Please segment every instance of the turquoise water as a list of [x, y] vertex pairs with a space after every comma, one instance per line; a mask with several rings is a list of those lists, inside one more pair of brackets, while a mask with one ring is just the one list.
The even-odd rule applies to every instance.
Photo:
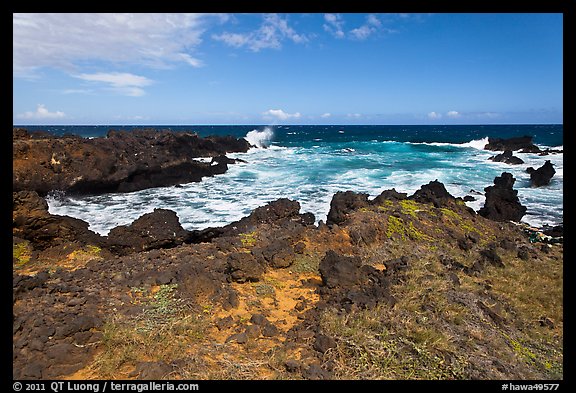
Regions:
[[[333, 194], [338, 191], [352, 190], [367, 193], [373, 197], [390, 188], [411, 194], [422, 185], [434, 180], [440, 180], [453, 196], [473, 195], [477, 200], [466, 204], [478, 211], [485, 199], [472, 191], [482, 192], [504, 171], [511, 172], [516, 179], [515, 188], [521, 201], [528, 209], [523, 221], [536, 226], [563, 222], [563, 154], [551, 154], [547, 156], [515, 152], [526, 164], [514, 166], [488, 161], [489, 157], [498, 153], [482, 150], [489, 137], [508, 137], [531, 135], [535, 144], [542, 148], [563, 146], [563, 125], [375, 126], [321, 126], [154, 126], [159, 129], [169, 128], [175, 131], [197, 131], [201, 136], [230, 134], [239, 137], [245, 137], [257, 147], [246, 153], [236, 153], [229, 156], [246, 160], [245, 164], [230, 165], [228, 173], [178, 187], [163, 187], [122, 194], [75, 197], [55, 193], [48, 197], [50, 213], [71, 215], [89, 222], [92, 230], [104, 234], [116, 225], [127, 224], [157, 207], [175, 210], [185, 229], [196, 229], [224, 225], [248, 215], [253, 209], [277, 198], [286, 197], [300, 202], [302, 212], [312, 212], [318, 221], [325, 220]], [[58, 134], [73, 133], [88, 137], [103, 136], [110, 129], [131, 129], [125, 126], [59, 126], [55, 127], [25, 127], [31, 130], [41, 129]], [[544, 164], [545, 160], [551, 160], [556, 171], [550, 185], [542, 188], [531, 188], [526, 168], [530, 166], [537, 168]]]

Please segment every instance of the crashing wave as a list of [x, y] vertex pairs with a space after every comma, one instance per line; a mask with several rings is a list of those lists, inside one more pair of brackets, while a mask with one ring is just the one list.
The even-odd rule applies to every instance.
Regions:
[[266, 127], [262, 130], [255, 129], [248, 132], [244, 138], [252, 145], [258, 148], [265, 148], [269, 147], [274, 136], [274, 130], [270, 127]]

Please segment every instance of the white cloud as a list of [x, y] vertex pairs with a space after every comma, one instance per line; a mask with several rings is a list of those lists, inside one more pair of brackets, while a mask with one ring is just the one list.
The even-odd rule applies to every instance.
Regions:
[[49, 111], [44, 104], [38, 104], [36, 111], [32, 112], [33, 111], [28, 111], [24, 113], [15, 116], [20, 119], [54, 119], [63, 118], [66, 116], [65, 113], [60, 111], [52, 112]]
[[428, 118], [433, 119], [438, 119], [442, 117], [443, 116], [439, 113], [432, 111], [427, 114]]
[[88, 95], [93, 93], [94, 92], [90, 89], [65, 89], [61, 91], [61, 94], [86, 94]]
[[371, 14], [367, 16], [367, 24], [369, 25], [378, 27], [381, 26], [381, 21], [378, 19], [376, 15], [372, 14]]
[[298, 112], [292, 114], [284, 112], [283, 110], [279, 109], [270, 109], [270, 110], [263, 112], [263, 116], [267, 118], [273, 117], [279, 120], [287, 120], [292, 118], [296, 119], [301, 117], [301, 114]]
[[366, 23], [358, 28], [351, 30], [350, 33], [352, 37], [361, 40], [368, 38], [372, 34], [376, 32], [381, 25], [380, 21], [375, 15], [371, 14], [366, 17]]
[[306, 35], [297, 33], [293, 28], [288, 25], [288, 20], [279, 16], [278, 14], [264, 14], [262, 25], [256, 30], [246, 33], [235, 33], [225, 32], [221, 34], [213, 34], [212, 37], [214, 40], [221, 41], [229, 45], [237, 48], [246, 47], [253, 52], [257, 52], [263, 49], [279, 49], [282, 45], [282, 41], [289, 40], [295, 43], [303, 43], [309, 41]]
[[324, 30], [328, 32], [337, 38], [344, 38], [345, 34], [343, 30], [344, 20], [340, 14], [325, 14], [324, 19], [326, 23], [323, 26]]
[[479, 113], [475, 113], [474, 116], [478, 118], [484, 118], [493, 119], [501, 117], [502, 115], [501, 113], [493, 112], [483, 112]]
[[193, 56], [196, 46], [200, 44], [202, 35], [208, 22], [212, 20], [223, 22], [227, 20], [226, 15], [191, 14], [131, 13], [44, 13], [40, 14], [30, 13], [21, 14], [15, 13], [13, 17], [13, 72], [15, 76], [33, 76], [41, 67], [54, 67], [77, 73], [82, 62], [93, 60], [106, 63], [122, 63], [137, 64], [155, 68], [165, 68], [181, 62], [194, 67], [202, 66], [202, 62]]
[[145, 77], [128, 73], [119, 73], [115, 72], [109, 73], [101, 73], [73, 75], [77, 78], [91, 82], [101, 82], [109, 85], [111, 90], [123, 95], [132, 96], [141, 96], [145, 94], [145, 91], [141, 88], [152, 84], [151, 80]]
[[456, 118], [460, 117], [460, 113], [456, 111], [452, 110], [453, 111], [448, 111], [446, 114], [447, 116], [452, 118]]
[[352, 30], [351, 29], [350, 34], [355, 38], [361, 40], [365, 39], [371, 35], [371, 34], [376, 30], [367, 25], [364, 25], [360, 27]]
[[359, 118], [363, 116], [359, 113], [350, 113], [346, 115], [348, 116], [346, 117], [353, 118]]
[[367, 38], [371, 35], [380, 32], [389, 33], [393, 33], [397, 31], [390, 28], [383, 27], [381, 20], [377, 16], [373, 14], [369, 14], [366, 18], [366, 22], [361, 26], [350, 31], [351, 37], [359, 40], [363, 40]]
[[331, 117], [331, 113], [325, 113], [320, 116], [322, 118], [326, 118]]

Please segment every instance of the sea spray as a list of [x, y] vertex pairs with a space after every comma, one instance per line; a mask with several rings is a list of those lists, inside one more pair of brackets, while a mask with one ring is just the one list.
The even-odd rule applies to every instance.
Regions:
[[475, 149], [483, 150], [485, 146], [489, 143], [488, 141], [488, 137], [484, 137], [484, 138], [476, 140], [473, 140], [469, 142], [461, 144], [462, 147], [468, 147], [477, 148]]
[[263, 130], [259, 130], [255, 129], [248, 132], [244, 138], [252, 145], [258, 148], [268, 148], [274, 136], [274, 130], [270, 127], [266, 126]]

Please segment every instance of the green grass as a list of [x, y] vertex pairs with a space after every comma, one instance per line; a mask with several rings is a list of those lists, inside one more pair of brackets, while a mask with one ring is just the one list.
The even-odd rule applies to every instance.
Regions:
[[91, 367], [101, 378], [114, 378], [120, 369], [127, 366], [131, 366], [144, 359], [156, 361], [169, 361], [179, 358], [186, 351], [190, 344], [203, 339], [209, 326], [209, 319], [205, 316], [206, 305], [200, 310], [195, 311], [175, 295], [177, 284], [159, 286], [159, 290], [152, 295], [149, 291], [141, 288], [132, 288], [132, 294], [139, 294], [138, 298], [144, 307], [142, 312], [133, 316], [123, 318], [118, 315], [112, 316], [104, 325], [102, 331], [103, 335], [101, 344], [103, 349], [95, 358]]
[[441, 333], [431, 328], [422, 328], [411, 336], [399, 335], [387, 327], [390, 314], [388, 306], [378, 306], [373, 309], [357, 310], [349, 314], [342, 314], [334, 309], [328, 309], [322, 312], [320, 324], [323, 333], [333, 337], [337, 343], [337, 347], [325, 354], [325, 360], [333, 362], [335, 377], [339, 379], [457, 379], [462, 377], [465, 361], [455, 355], [448, 358], [435, 348], [435, 344], [439, 339]]

